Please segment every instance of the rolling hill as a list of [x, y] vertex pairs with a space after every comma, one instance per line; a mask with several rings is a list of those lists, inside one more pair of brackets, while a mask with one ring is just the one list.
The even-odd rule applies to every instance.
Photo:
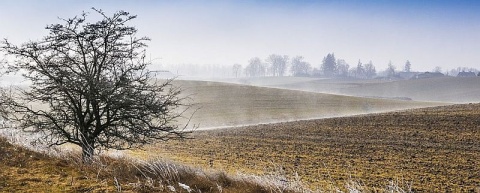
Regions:
[[239, 80], [237, 82], [246, 84], [271, 87], [322, 93], [328, 93], [362, 97], [397, 98], [408, 98], [417, 101], [431, 101], [455, 103], [461, 103], [480, 102], [480, 77], [446, 77], [396, 81], [378, 80], [333, 79], [305, 78], [285, 77], [268, 77], [266, 78], [259, 78]]
[[339, 90], [339, 93], [358, 96], [371, 96], [394, 97], [408, 97], [414, 100], [423, 101], [436, 101], [458, 103], [463, 103], [480, 102], [480, 77], [442, 77], [440, 78], [435, 78], [411, 80], [398, 81], [364, 85], [361, 85], [357, 87], [344, 88]]
[[[352, 180], [359, 181], [368, 187], [383, 188], [381, 184], [397, 177], [416, 183], [415, 190], [460, 190], [470, 191], [476, 188], [474, 184], [479, 182], [479, 176], [468, 171], [478, 171], [478, 133], [476, 129], [479, 105], [446, 107], [349, 117], [343, 116], [384, 112], [389, 111], [443, 105], [439, 103], [377, 98], [369, 98], [266, 87], [204, 81], [186, 81], [178, 80], [173, 83], [185, 89], [184, 96], [190, 96], [197, 105], [187, 115], [198, 109], [190, 123], [200, 124], [200, 128], [239, 126], [250, 125], [246, 127], [194, 132], [195, 139], [187, 141], [174, 141], [154, 145], [146, 151], [149, 155], [162, 155], [191, 164], [207, 166], [212, 161], [210, 167], [223, 170], [274, 176], [277, 181], [287, 180], [287, 183], [304, 182], [315, 189], [321, 186], [343, 187], [350, 176]], [[0, 186], [8, 191], [36, 191], [31, 187], [36, 187], [43, 191], [88, 191], [92, 190], [113, 191], [117, 188], [115, 180], [119, 179], [122, 183], [131, 184], [141, 175], [131, 168], [131, 163], [120, 160], [107, 160], [109, 168], [89, 168], [64, 159], [58, 159], [10, 145], [0, 138], [0, 151], [4, 156], [0, 158], [2, 175]], [[320, 81], [333, 87], [341, 85], [352, 92], [361, 88], [375, 90], [393, 83], [381, 81], [359, 82], [313, 79], [278, 80], [272, 83], [275, 86], [316, 84]], [[245, 191], [245, 183], [232, 186], [231, 180], [221, 186], [235, 189], [231, 192]], [[205, 185], [204, 181], [198, 182], [197, 176], [187, 173], [181, 179], [196, 179], [189, 184]], [[220, 175], [204, 188], [215, 187], [224, 178]], [[254, 191], [265, 188], [252, 183], [246, 185]], [[411, 85], [399, 82], [399, 87], [403, 86], [413, 90]], [[288, 175], [294, 173], [301, 175], [294, 180]], [[130, 190], [136, 191], [138, 187], [131, 186]], [[106, 172], [99, 176], [98, 169]], [[451, 83], [450, 89], [455, 89], [455, 84]], [[272, 86], [270, 81], [263, 86]], [[430, 80], [422, 84], [433, 84]], [[317, 119], [317, 118], [337, 117], [339, 118]], [[426, 186], [417, 185], [429, 182]], [[448, 177], [454, 175], [455, 181]], [[276, 124], [260, 124], [273, 122]], [[51, 189], [53, 185], [59, 189]], [[474, 85], [475, 80], [468, 84]]]
[[291, 90], [225, 83], [202, 81], [186, 81], [178, 80], [173, 83], [179, 86], [185, 90], [184, 94], [190, 96], [197, 105], [184, 115], [187, 117], [192, 114], [194, 109], [199, 109], [192, 118], [191, 123], [200, 125], [200, 128], [225, 127], [234, 126], [298, 120], [320, 118], [333, 117], [382, 112], [397, 110], [441, 105], [441, 103], [435, 103], [384, 99], [366, 98]]

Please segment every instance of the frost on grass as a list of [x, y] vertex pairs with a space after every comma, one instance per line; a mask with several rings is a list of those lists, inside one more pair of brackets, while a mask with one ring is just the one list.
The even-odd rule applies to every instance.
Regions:
[[28, 133], [18, 129], [13, 129], [14, 125], [7, 125], [3, 123], [1, 124], [4, 124], [5, 128], [0, 128], [0, 136], [3, 137], [13, 144], [19, 145], [34, 151], [43, 153], [51, 155], [58, 153], [58, 149], [56, 148], [52, 148], [47, 145], [40, 140], [39, 139], [43, 136], [39, 133]]

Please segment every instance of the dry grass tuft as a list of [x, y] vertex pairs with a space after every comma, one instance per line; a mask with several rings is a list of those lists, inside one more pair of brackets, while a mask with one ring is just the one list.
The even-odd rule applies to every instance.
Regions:
[[123, 192], [253, 192], [299, 192], [291, 187], [277, 183], [272, 179], [249, 175], [237, 176], [232, 176], [220, 171], [205, 171], [198, 168], [190, 167], [159, 158], [147, 160], [137, 160], [125, 157], [114, 158], [106, 156], [96, 156], [92, 164], [87, 165], [82, 162], [81, 155], [75, 152], [58, 153], [54, 156], [36, 152], [20, 146], [11, 144], [4, 138], [0, 136], [0, 184], [0, 190], [7, 192]]
[[[242, 174], [233, 176], [221, 171], [206, 171], [198, 168], [190, 167], [159, 158], [147, 160], [139, 160], [123, 157], [114, 158], [106, 156], [96, 156], [92, 164], [83, 164], [80, 154], [73, 152], [64, 153], [61, 158], [32, 151], [20, 146], [11, 144], [4, 138], [0, 137], [0, 162], [0, 192], [139, 192], [143, 193], [156, 192], [187, 192], [250, 193], [277, 193], [314, 192], [304, 187], [300, 180], [289, 181], [282, 170], [265, 176]], [[352, 186], [351, 192], [359, 192], [360, 186]], [[314, 191], [317, 192], [333, 192], [329, 191]]]

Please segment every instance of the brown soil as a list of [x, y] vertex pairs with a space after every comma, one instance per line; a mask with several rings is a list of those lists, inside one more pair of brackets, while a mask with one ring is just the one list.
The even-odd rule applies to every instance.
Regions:
[[313, 188], [324, 189], [328, 187], [342, 187], [350, 180], [358, 181], [373, 190], [386, 187], [391, 180], [405, 187], [411, 186], [415, 192], [471, 192], [480, 191], [480, 104], [469, 104], [438, 107], [371, 115], [303, 121], [253, 126], [240, 128], [196, 132], [195, 139], [181, 142], [175, 141], [157, 145], [149, 150], [181, 161], [206, 167], [218, 168], [231, 172], [242, 172], [262, 174], [272, 172], [289, 176], [297, 172], [301, 180]]

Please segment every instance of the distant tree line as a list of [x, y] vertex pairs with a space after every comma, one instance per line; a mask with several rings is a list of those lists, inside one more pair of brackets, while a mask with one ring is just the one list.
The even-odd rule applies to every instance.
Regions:
[[[278, 77], [285, 76], [308, 77], [348, 78], [365, 79], [381, 78], [388, 79], [408, 79], [425, 72], [412, 71], [412, 63], [407, 59], [403, 66], [398, 68], [390, 60], [386, 65], [386, 69], [378, 70], [371, 60], [365, 63], [358, 59], [357, 65], [351, 65], [343, 59], [336, 57], [334, 53], [328, 53], [323, 59], [320, 64], [314, 65], [306, 61], [303, 56], [290, 57], [286, 55], [272, 54], [264, 59], [258, 57], [254, 57], [249, 60], [245, 66], [237, 63], [232, 65], [225, 65], [215, 64], [205, 65], [187, 64], [164, 66], [171, 72], [180, 76], [209, 77], [233, 77], [237, 78], [242, 77], [258, 77], [273, 76]], [[448, 76], [456, 76], [461, 72], [473, 72], [478, 75], [478, 70], [474, 68], [460, 67], [449, 70], [443, 71], [442, 68], [437, 66], [429, 72], [442, 73]]]
[[[268, 56], [264, 61], [257, 57], [250, 59], [247, 65], [243, 70], [245, 76], [248, 77], [277, 76], [284, 76], [289, 73], [289, 75], [300, 77], [314, 76], [333, 77], [352, 77], [362, 79], [369, 79], [374, 78], [377, 74], [376, 68], [371, 61], [365, 64], [360, 61], [358, 62], [357, 66], [351, 67], [344, 59], [336, 59], [334, 53], [329, 53], [324, 58], [321, 64], [315, 69], [310, 63], [305, 61], [304, 56], [296, 56], [291, 58], [285, 55], [281, 55], [273, 54]], [[238, 63], [233, 66], [233, 73], [237, 78], [240, 73], [242, 68]]]
[[[283, 76], [288, 75], [300, 77], [305, 77], [310, 76], [317, 77], [342, 78], [351, 77], [349, 78], [364, 79], [382, 78], [393, 79], [409, 79], [422, 72], [412, 72], [412, 63], [407, 59], [402, 69], [397, 71], [397, 67], [390, 61], [387, 65], [387, 68], [382, 71], [378, 71], [371, 60], [367, 64], [359, 60], [356, 66], [350, 66], [344, 59], [336, 58], [334, 53], [328, 53], [323, 59], [321, 64], [317, 68], [313, 67], [309, 62], [306, 62], [303, 56], [296, 56], [292, 58], [285, 55], [281, 55], [273, 54], [268, 56], [264, 61], [257, 57], [250, 59], [247, 65], [243, 70], [243, 74], [247, 77], [278, 76]], [[456, 76], [460, 72], [469, 72], [480, 73], [477, 69], [473, 68], [459, 67], [443, 73], [441, 68], [437, 66], [430, 72], [441, 73], [451, 76]], [[242, 66], [236, 63], [233, 67], [235, 78], [242, 74]]]

